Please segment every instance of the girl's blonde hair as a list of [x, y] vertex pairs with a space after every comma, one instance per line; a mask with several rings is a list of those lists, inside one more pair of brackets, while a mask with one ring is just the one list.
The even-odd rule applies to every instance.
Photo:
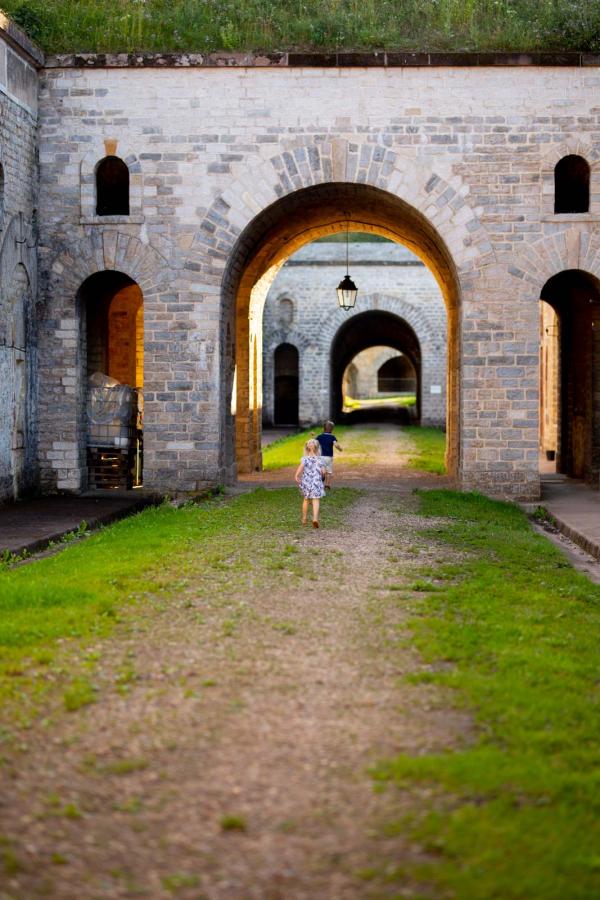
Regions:
[[309, 439], [305, 444], [305, 454], [313, 454], [318, 456], [321, 455], [321, 450], [319, 442], [315, 439]]

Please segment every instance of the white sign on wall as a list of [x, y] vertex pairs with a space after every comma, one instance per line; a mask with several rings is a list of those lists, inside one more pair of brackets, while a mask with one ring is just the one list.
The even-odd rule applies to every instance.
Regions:
[[431, 385], [430, 388], [430, 394], [437, 394], [437, 395], [441, 394], [442, 390], [441, 385]]

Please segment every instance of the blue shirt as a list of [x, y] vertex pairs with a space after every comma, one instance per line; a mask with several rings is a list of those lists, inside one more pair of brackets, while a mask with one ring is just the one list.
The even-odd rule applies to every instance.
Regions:
[[333, 457], [333, 446], [337, 439], [333, 434], [325, 432], [317, 436], [316, 440], [317, 440], [321, 448], [321, 455], [327, 457]]

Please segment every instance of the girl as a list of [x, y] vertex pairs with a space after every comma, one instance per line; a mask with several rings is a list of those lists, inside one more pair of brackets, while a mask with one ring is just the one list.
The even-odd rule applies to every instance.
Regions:
[[307, 525], [308, 504], [310, 499], [312, 501], [313, 519], [312, 524], [314, 529], [319, 527], [319, 516], [320, 498], [324, 496], [323, 479], [323, 471], [320, 458], [321, 451], [319, 443], [315, 439], [311, 439], [306, 442], [303, 455], [295, 475], [295, 480], [300, 488], [303, 497], [302, 510], [302, 524]]

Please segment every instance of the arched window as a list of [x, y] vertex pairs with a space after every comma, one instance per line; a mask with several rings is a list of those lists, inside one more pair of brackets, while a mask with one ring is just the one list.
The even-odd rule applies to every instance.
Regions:
[[590, 167], [585, 159], [577, 155], [568, 155], [559, 160], [554, 170], [555, 184], [555, 196], [554, 213], [585, 213], [589, 211], [590, 182]]
[[96, 169], [96, 212], [97, 216], [129, 215], [129, 169], [123, 160], [115, 156], [108, 156], [100, 161]]
[[280, 325], [284, 326], [289, 326], [293, 323], [294, 309], [294, 305], [292, 300], [286, 297], [279, 299], [279, 312], [278, 316]]

